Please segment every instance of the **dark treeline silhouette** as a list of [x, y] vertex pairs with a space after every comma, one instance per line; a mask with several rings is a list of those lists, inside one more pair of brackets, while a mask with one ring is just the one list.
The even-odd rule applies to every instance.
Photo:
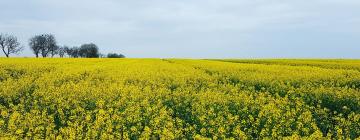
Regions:
[[98, 45], [96, 45], [92, 43], [88, 44], [84, 44], [80, 46], [79, 51], [79, 55], [80, 57], [89, 58], [98, 58], [99, 56], [99, 50], [97, 46]]
[[[76, 46], [70, 47], [66, 45], [62, 46], [57, 45], [57, 42], [55, 36], [51, 34], [39, 34], [41, 35], [36, 35], [30, 38], [29, 41], [29, 46], [36, 58], [41, 57], [53, 57], [57, 55], [62, 58], [63, 57], [67, 56], [73, 58], [96, 58], [103, 57], [106, 55], [100, 54], [99, 49], [97, 45], [93, 43], [89, 43], [83, 44], [79, 47]], [[0, 34], [0, 47], [7, 58], [11, 55], [9, 54], [18, 54], [23, 50], [23, 46], [20, 46], [20, 44], [15, 36], [6, 34]], [[121, 54], [111, 53], [110, 52], [107, 56], [110, 58], [125, 58], [125, 56]]]
[[124, 58], [126, 57], [122, 54], [112, 53], [110, 53], [106, 56], [109, 58]]

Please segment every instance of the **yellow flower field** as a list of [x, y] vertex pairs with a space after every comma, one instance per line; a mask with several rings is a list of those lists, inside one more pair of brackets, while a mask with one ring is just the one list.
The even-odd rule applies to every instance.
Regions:
[[218, 60], [162, 59], [83, 59], [56, 58], [52, 59], [18, 58], [8, 59], [0, 58], [0, 139], [152, 139], [283, 139], [353, 139], [360, 138], [360, 60]]

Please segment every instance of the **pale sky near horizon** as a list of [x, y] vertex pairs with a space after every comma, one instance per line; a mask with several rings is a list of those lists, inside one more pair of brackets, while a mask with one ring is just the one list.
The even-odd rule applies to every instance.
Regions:
[[33, 56], [28, 46], [28, 41], [31, 36], [43, 33], [50, 33], [55, 35], [59, 45], [78, 46], [84, 43], [94, 43], [98, 45], [102, 53], [115, 52], [124, 54], [128, 57], [183, 58], [360, 58], [360, 0], [314, 0], [310, 1], [298, 0], [133, 0], [12, 0], [0, 0], [0, 33], [14, 34], [26, 48], [19, 56]]

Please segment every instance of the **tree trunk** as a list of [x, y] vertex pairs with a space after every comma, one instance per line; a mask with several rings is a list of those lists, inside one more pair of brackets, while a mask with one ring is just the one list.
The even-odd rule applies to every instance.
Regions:
[[2, 45], [2, 50], [6, 57], [8, 57], [8, 55], [5, 50], [3, 46]]

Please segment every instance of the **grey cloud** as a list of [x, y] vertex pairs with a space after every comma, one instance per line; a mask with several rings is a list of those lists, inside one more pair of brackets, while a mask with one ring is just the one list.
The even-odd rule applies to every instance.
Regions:
[[[68, 0], [57, 1], [53, 0], [20, 0], [18, 1], [1, 1], [2, 8], [0, 14], [0, 31], [15, 34], [22, 40], [22, 44], [27, 45], [27, 41], [33, 34], [48, 33], [55, 34], [60, 44], [75, 45], [88, 42], [93, 42], [99, 45], [103, 52], [119, 51], [131, 57], [192, 57], [196, 58], [213, 57], [287, 57], [292, 56], [299, 57], [360, 57], [351, 52], [358, 51], [355, 47], [360, 45], [358, 37], [360, 33], [359, 24], [360, 2], [356, 0], [317, 0], [311, 1], [295, 0], [291, 1], [279, 0], [178, 0], [138, 0], [134, 1], [116, 0], [78, 0], [74, 1]], [[26, 49], [22, 56], [32, 56], [30, 50]], [[330, 46], [334, 52], [328, 51], [320, 52]], [[348, 46], [347, 50], [342, 50], [344, 44]], [[315, 52], [309, 56], [308, 50]], [[345, 53], [333, 53], [340, 50]]]

